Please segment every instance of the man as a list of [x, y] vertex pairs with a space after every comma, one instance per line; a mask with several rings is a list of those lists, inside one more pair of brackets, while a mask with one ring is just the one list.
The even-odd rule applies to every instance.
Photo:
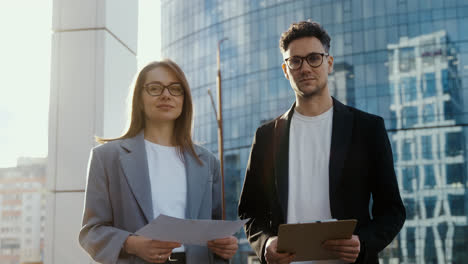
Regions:
[[[382, 118], [344, 105], [330, 96], [328, 86], [328, 75], [333, 71], [333, 57], [329, 55], [330, 38], [326, 31], [317, 22], [302, 22], [291, 25], [281, 36], [280, 46], [284, 61], [282, 68], [296, 95], [296, 100], [290, 110], [274, 120], [259, 127], [254, 138], [238, 210], [241, 219], [251, 218], [244, 227], [251, 246], [263, 263], [291, 263], [295, 257], [292, 253], [277, 253], [277, 241], [278, 225], [285, 223], [293, 223], [329, 219], [358, 219], [354, 235], [349, 239], [324, 241], [323, 247], [334, 252], [338, 260], [329, 260], [324, 263], [378, 263], [378, 252], [385, 248], [394, 238], [402, 227], [406, 216], [399, 192], [393, 165], [391, 148]], [[368, 209], [372, 203], [372, 212]]]

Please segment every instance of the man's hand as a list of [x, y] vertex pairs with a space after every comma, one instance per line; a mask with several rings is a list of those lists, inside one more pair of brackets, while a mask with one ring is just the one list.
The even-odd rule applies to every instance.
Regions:
[[154, 240], [141, 236], [132, 236], [134, 235], [128, 237], [124, 244], [124, 248], [127, 253], [135, 255], [150, 263], [164, 263], [168, 259], [171, 254], [173, 249], [181, 246], [181, 244], [176, 242], [170, 242]]
[[267, 242], [265, 247], [265, 251], [264, 255], [267, 262], [267, 263], [272, 264], [288, 264], [292, 262], [295, 256], [293, 253], [278, 253], [277, 250], [277, 242], [278, 238], [279, 237], [275, 236], [274, 237], [270, 237]]
[[238, 241], [236, 237], [232, 236], [229, 237], [212, 240], [207, 243], [208, 248], [212, 251], [217, 255], [225, 259], [229, 259], [233, 257], [236, 252], [238, 248]]
[[360, 249], [360, 245], [359, 236], [354, 235], [349, 239], [327, 240], [321, 245], [326, 249], [334, 252], [338, 258], [346, 262], [350, 263], [354, 263], [359, 255]]

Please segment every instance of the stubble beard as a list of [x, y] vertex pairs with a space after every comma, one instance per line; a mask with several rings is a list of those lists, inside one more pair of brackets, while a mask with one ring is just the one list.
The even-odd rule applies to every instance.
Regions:
[[321, 95], [323, 91], [326, 87], [326, 83], [322, 84], [317, 84], [313, 90], [309, 91], [305, 91], [298, 86], [296, 84], [296, 94], [300, 97], [304, 99], [308, 99]]

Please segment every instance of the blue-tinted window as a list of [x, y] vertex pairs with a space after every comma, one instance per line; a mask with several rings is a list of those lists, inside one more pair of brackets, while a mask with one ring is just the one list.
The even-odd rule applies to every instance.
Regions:
[[424, 75], [425, 79], [425, 84], [423, 87], [423, 96], [424, 98], [431, 97], [436, 95], [436, 91], [435, 74], [433, 73], [427, 73]]
[[[415, 37], [419, 35], [420, 35], [420, 24], [418, 23], [410, 23], [408, 26], [408, 36], [411, 37]], [[415, 17], [417, 17], [416, 15]]]
[[441, 80], [442, 82], [442, 88], [444, 93], [445, 93], [449, 92], [451, 87], [449, 87], [449, 75], [447, 69], [443, 69], [442, 72]]
[[432, 228], [425, 228], [426, 233], [425, 240], [425, 245], [424, 252], [425, 258], [427, 261], [427, 263], [437, 263], [436, 252], [435, 244], [434, 241], [434, 237]]
[[433, 218], [434, 216], [434, 212], [436, 200], [436, 197], [429, 196], [424, 198], [424, 204], [426, 211], [426, 218]]
[[404, 199], [404, 204], [406, 211], [406, 218], [409, 219], [414, 219], [417, 214], [417, 206], [414, 199]]
[[412, 145], [412, 141], [408, 140], [407, 140], [403, 142], [402, 147], [402, 151], [401, 156], [402, 154], [402, 160], [411, 160], [412, 158], [412, 151], [411, 147]]
[[443, 103], [444, 111], [444, 116], [445, 120], [453, 120], [454, 116], [454, 106], [452, 102], [450, 101], [446, 101]]
[[391, 111], [390, 114], [390, 127], [387, 129], [396, 129], [397, 127], [397, 119], [396, 115], [394, 111]]
[[399, 61], [400, 59], [399, 70], [402, 72], [407, 72], [415, 69], [415, 57], [414, 48], [412, 47], [405, 47], [407, 48], [402, 48], [401, 47], [399, 55], [400, 53]]
[[460, 132], [453, 132], [449, 133], [446, 133], [446, 156], [455, 156], [463, 154], [464, 146], [463, 134]]
[[465, 199], [464, 195], [448, 195], [449, 205], [450, 203], [451, 214], [455, 216], [465, 216], [465, 210], [466, 205], [465, 203]]
[[[396, 140], [390, 140], [391, 144], [391, 146], [393, 154], [393, 160], [395, 164], [398, 160], [397, 145], [397, 144]], [[389, 138], [393, 138], [392, 137], [389, 133]]]
[[422, 151], [422, 157], [425, 159], [431, 159], [433, 158], [432, 153], [432, 136], [423, 136], [421, 137]]
[[434, 104], [425, 104], [423, 108], [423, 118], [424, 122], [431, 122], [435, 121], [435, 108]]
[[441, 223], [437, 225], [437, 230], [439, 234], [440, 239], [444, 242], [447, 237], [447, 233], [448, 229], [447, 223]]
[[400, 89], [401, 95], [403, 99], [403, 102], [411, 102], [417, 99], [417, 95], [416, 78], [412, 77], [410, 78], [405, 78], [401, 79], [400, 84]]
[[404, 190], [409, 191], [413, 191], [417, 189], [417, 174], [418, 168], [414, 166], [410, 166], [402, 169], [403, 183]]
[[454, 164], [447, 164], [446, 167], [447, 180], [446, 178], [447, 185], [455, 184], [459, 184], [463, 185], [465, 181], [465, 165], [462, 163], [456, 163]]
[[416, 250], [416, 238], [415, 229], [414, 227], [411, 227], [407, 228], [407, 236], [408, 244], [407, 248], [408, 256], [411, 258], [415, 258]]
[[415, 106], [408, 106], [410, 107], [405, 107], [402, 112], [403, 118], [403, 125], [405, 128], [409, 128], [415, 126], [417, 123], [418, 116], [417, 115], [417, 107]]
[[453, 256], [453, 262], [451, 263], [462, 263], [468, 259], [468, 253], [466, 249], [466, 246], [468, 234], [468, 226], [464, 225], [455, 225], [454, 227], [453, 244], [453, 252], [456, 252]]
[[394, 82], [390, 82], [389, 84], [389, 88], [390, 96], [391, 94], [392, 98], [395, 98], [394, 93], [395, 95], [395, 90], [396, 84]]
[[435, 174], [434, 169], [434, 165], [426, 165], [424, 166], [425, 178], [424, 185], [429, 188], [433, 188], [436, 184]]

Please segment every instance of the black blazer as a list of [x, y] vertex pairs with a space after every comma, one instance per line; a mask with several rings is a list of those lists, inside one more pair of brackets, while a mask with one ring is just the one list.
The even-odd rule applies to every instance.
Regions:
[[[344, 105], [333, 98], [333, 119], [329, 171], [329, 184], [330, 204], [332, 217], [338, 219], [357, 219], [358, 223], [354, 233], [360, 237], [361, 251], [356, 263], [378, 263], [378, 253], [392, 241], [402, 227], [406, 217], [405, 210], [400, 195], [393, 165], [393, 160], [391, 148], [382, 118]], [[251, 218], [244, 227], [248, 240], [262, 263], [266, 263], [263, 253], [266, 241], [271, 236], [277, 235], [279, 225], [286, 223], [288, 199], [288, 172], [289, 128], [295, 105], [289, 111], [274, 120], [259, 127], [256, 132], [252, 147], [238, 209], [238, 213], [241, 219]], [[373, 200], [370, 213], [371, 195]]]

